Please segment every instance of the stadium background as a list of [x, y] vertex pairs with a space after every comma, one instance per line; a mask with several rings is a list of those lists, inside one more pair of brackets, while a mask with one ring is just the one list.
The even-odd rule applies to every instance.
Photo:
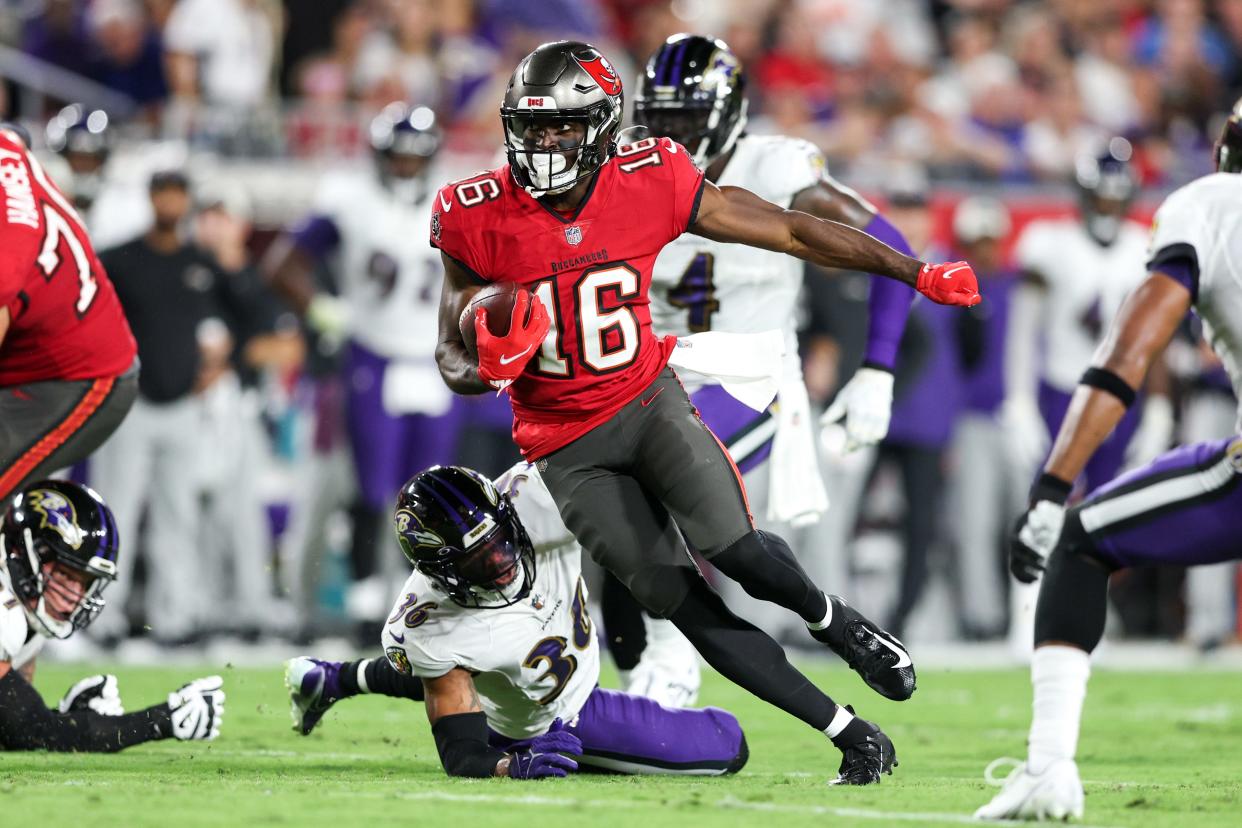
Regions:
[[[544, 0], [0, 0], [0, 117], [25, 123], [54, 177], [72, 191], [74, 175], [46, 142], [47, 127], [69, 103], [106, 111], [109, 154], [95, 201], [109, 209], [87, 219], [100, 251], [143, 233], [151, 219], [146, 186], [153, 173], [175, 169], [188, 175], [197, 208], [220, 207], [243, 226], [247, 253], [256, 266], [279, 233], [306, 214], [321, 175], [341, 167], [369, 175], [368, 123], [392, 101], [431, 106], [447, 132], [440, 165], [444, 181], [496, 162], [499, 147], [498, 101], [516, 60], [545, 39], [580, 38], [594, 43], [615, 62], [628, 89], [647, 55], [675, 31], [717, 34], [736, 50], [749, 73], [750, 132], [802, 136], [822, 148], [834, 176], [924, 228], [920, 251], [954, 252], [953, 210], [965, 197], [994, 195], [1008, 208], [1007, 255], [1026, 221], [1075, 210], [1074, 162], [1114, 135], [1128, 139], [1143, 188], [1132, 217], [1146, 223], [1164, 193], [1209, 170], [1211, 137], [1242, 88], [1242, 0]], [[152, 633], [138, 601], [130, 601], [129, 640], [67, 642], [49, 648], [49, 658], [87, 663], [246, 663], [272, 666], [312, 639], [329, 655], [352, 650], [350, 608], [375, 599], [349, 580], [346, 555], [351, 527], [345, 507], [325, 517], [323, 566], [306, 577], [297, 517], [311, 502], [305, 482], [317, 457], [347, 479], [349, 458], [323, 453], [344, 444], [317, 407], [340, 383], [336, 343], [307, 337], [286, 317], [276, 325], [300, 344], [259, 365], [244, 365], [240, 343], [234, 361], [246, 378], [232, 399], [245, 441], [203, 431], [206, 470], [186, 469], [246, 491], [222, 515], [226, 526], [250, 509], [265, 529], [260, 543], [233, 547], [205, 530], [185, 540], [221, 570], [261, 572], [258, 593], [225, 576], [201, 584], [209, 618], [172, 647]], [[964, 621], [960, 607], [980, 597], [963, 594], [950, 510], [925, 549], [903, 550], [897, 530], [904, 508], [894, 476], [880, 468], [845, 550], [805, 542], [800, 554], [826, 557], [824, 570], [846, 573], [860, 606], [884, 616], [904, 554], [927, 555], [931, 570], [921, 602], [904, 628], [906, 640], [940, 666], [1003, 666], [1021, 661], [1002, 623], [982, 630]], [[1242, 662], [1232, 645], [1240, 625], [1236, 567], [1226, 565], [1190, 581], [1179, 570], [1135, 573], [1116, 580], [1106, 659], [1124, 667], [1235, 667]], [[809, 388], [821, 407], [859, 361], [865, 279], [841, 273], [833, 283], [810, 282], [804, 333]], [[1208, 438], [1202, 418], [1185, 415], [1196, 401], [1230, 408], [1205, 378], [1212, 370], [1192, 331], [1170, 353], [1178, 405], [1178, 443]], [[458, 458], [492, 474], [512, 463], [503, 399], [464, 402], [459, 412], [468, 422]], [[945, 438], [937, 446], [947, 485], [966, 472]], [[389, 575], [403, 567], [393, 543], [386, 553]], [[275, 680], [260, 704], [282, 704]], [[999, 543], [987, 553], [1000, 572], [1004, 551]], [[126, 554], [165, 554], [136, 544]], [[381, 586], [384, 607], [398, 580]], [[942, 395], [952, 422], [954, 391]]]

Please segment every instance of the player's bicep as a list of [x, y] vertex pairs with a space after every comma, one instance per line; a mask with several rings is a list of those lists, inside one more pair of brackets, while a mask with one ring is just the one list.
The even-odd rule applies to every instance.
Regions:
[[460, 667], [456, 667], [439, 677], [422, 679], [425, 695], [425, 706], [429, 723], [433, 725], [443, 717], [460, 714], [482, 712], [482, 706], [470, 672]]
[[1191, 305], [1191, 293], [1185, 284], [1171, 276], [1157, 270], [1150, 273], [1146, 280], [1127, 297], [1096, 354], [1093, 364], [1108, 369], [1122, 378], [1133, 388], [1140, 388], [1154, 358], [1163, 351], [1190, 309]]
[[693, 233], [715, 241], [746, 244], [780, 252], [786, 252], [793, 245], [793, 236], [787, 218], [787, 211], [745, 189], [736, 187], [719, 187], [705, 181], [696, 221], [688, 229]]

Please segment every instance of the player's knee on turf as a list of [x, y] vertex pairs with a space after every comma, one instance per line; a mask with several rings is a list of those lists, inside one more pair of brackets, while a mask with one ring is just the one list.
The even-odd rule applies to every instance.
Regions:
[[1035, 623], [1035, 645], [1062, 643], [1092, 652], [1102, 637], [1105, 620], [1108, 578], [1114, 568], [1102, 558], [1089, 534], [1082, 525], [1079, 506], [1067, 512], [1060, 539], [1049, 557], [1037, 607]]

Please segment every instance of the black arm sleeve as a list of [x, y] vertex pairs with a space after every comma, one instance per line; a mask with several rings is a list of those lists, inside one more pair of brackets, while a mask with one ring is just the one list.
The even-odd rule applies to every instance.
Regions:
[[171, 718], [167, 703], [119, 716], [104, 716], [88, 710], [63, 714], [47, 708], [38, 692], [14, 670], [0, 678], [0, 750], [44, 750], [60, 752], [115, 752], [140, 743], [165, 738], [171, 735]]
[[485, 714], [481, 712], [472, 712], [445, 716], [436, 721], [431, 730], [445, 771], [449, 776], [484, 778], [494, 776], [497, 763], [506, 755], [502, 752], [489, 746], [487, 739], [487, 726]]

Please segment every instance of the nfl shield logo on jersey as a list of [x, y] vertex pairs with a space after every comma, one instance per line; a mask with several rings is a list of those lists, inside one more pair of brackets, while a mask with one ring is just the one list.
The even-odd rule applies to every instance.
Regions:
[[570, 244], [575, 246], [579, 245], [582, 240], [582, 231], [581, 227], [577, 225], [566, 227], [564, 231], [566, 240]]

